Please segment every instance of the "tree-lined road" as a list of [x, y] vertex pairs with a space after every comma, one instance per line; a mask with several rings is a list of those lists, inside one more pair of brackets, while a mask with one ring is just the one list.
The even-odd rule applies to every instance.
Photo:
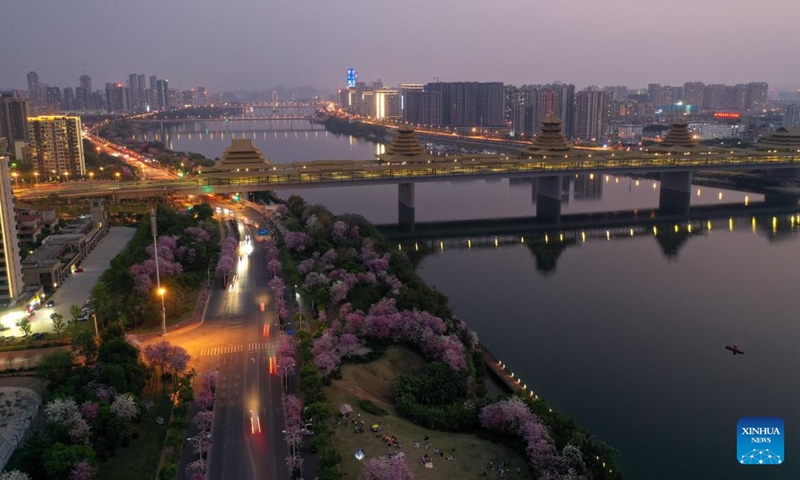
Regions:
[[[235, 277], [225, 288], [219, 278], [215, 283], [203, 325], [188, 332], [170, 336], [169, 340], [185, 347], [194, 358], [193, 365], [200, 375], [216, 371], [218, 375], [208, 479], [287, 479], [289, 474], [284, 464], [287, 448], [281, 432], [283, 428], [282, 383], [274, 365], [279, 335], [277, 316], [272, 305], [272, 297], [267, 288], [268, 277], [264, 244], [252, 242], [252, 253], [243, 255], [237, 266]], [[240, 252], [246, 252], [246, 235], [255, 240], [255, 231], [239, 222]], [[248, 217], [255, 222], [261, 221], [261, 214], [251, 209], [237, 210], [238, 218]], [[262, 301], [266, 311], [261, 313]], [[201, 375], [197, 381], [205, 381]]]

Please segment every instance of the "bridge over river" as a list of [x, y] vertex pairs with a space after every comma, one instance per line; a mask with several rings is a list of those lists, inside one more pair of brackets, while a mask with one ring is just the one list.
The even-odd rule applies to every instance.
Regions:
[[[400, 127], [398, 135], [382, 154], [371, 160], [322, 160], [281, 164], [270, 163], [248, 139], [235, 139], [214, 167], [191, 179], [97, 185], [75, 182], [59, 189], [58, 195], [68, 197], [110, 196], [117, 199], [187, 195], [245, 193], [258, 191], [315, 188], [350, 187], [368, 185], [398, 185], [398, 209], [399, 223], [412, 231], [415, 223], [415, 183], [440, 182], [457, 179], [532, 178], [537, 218], [549, 221], [559, 221], [561, 214], [561, 195], [563, 179], [566, 175], [587, 174], [658, 174], [661, 180], [659, 210], [665, 213], [688, 214], [693, 172], [707, 171], [758, 171], [788, 180], [800, 178], [800, 131], [780, 130], [758, 144], [765, 148], [723, 150], [697, 146], [691, 140], [685, 122], [677, 122], [662, 143], [646, 151], [627, 152], [580, 150], [571, 148], [560, 133], [560, 121], [551, 115], [545, 118], [543, 132], [535, 142], [516, 154], [436, 156], [428, 155], [418, 141], [411, 127]], [[797, 198], [769, 195], [770, 203], [797, 203]], [[18, 194], [25, 197], [49, 195], [48, 191], [33, 192], [29, 190]]]

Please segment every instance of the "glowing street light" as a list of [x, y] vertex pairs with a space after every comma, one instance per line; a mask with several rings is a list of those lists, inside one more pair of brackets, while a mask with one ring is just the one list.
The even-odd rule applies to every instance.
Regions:
[[116, 172], [115, 175], [117, 181], [119, 182], [120, 180], [121, 175], [120, 172]]
[[19, 173], [17, 172], [12, 172], [12, 174], [11, 174], [14, 179], [15, 185], [16, 186], [18, 187], [18, 181]]

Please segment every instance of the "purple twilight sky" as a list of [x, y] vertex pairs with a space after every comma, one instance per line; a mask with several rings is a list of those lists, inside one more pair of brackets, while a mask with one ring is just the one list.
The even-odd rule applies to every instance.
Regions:
[[729, 84], [766, 80], [771, 86], [794, 88], [800, 85], [800, 42], [797, 31], [800, 20], [800, 0], [479, 0], [141, 0], [125, 2], [117, 0], [12, 0], [3, 7], [0, 24], [0, 88], [26, 88], [26, 72], [37, 71], [41, 82], [57, 86], [76, 86], [82, 72], [91, 75], [96, 89], [108, 81], [125, 82], [130, 72], [169, 78], [171, 87], [186, 88], [201, 85], [213, 90], [260, 89], [283, 85], [310, 85], [327, 91], [343, 85], [347, 67], [357, 68], [361, 80], [381, 79], [386, 83], [471, 80], [498, 81], [515, 84], [542, 83], [558, 80], [584, 85], [627, 85], [630, 89], [652, 83], [678, 85], [686, 81]]

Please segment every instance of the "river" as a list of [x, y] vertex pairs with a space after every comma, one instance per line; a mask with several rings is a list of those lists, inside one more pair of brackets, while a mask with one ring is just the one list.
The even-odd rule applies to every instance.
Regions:
[[[800, 363], [800, 323], [795, 320], [796, 285], [800, 285], [800, 271], [792, 260], [800, 251], [800, 237], [794, 215], [760, 216], [753, 222], [745, 208], [764, 199], [760, 195], [694, 186], [692, 205], [731, 204], [745, 211], [735, 219], [693, 223], [676, 225], [678, 236], [667, 236], [672, 227], [655, 232], [638, 228], [633, 236], [619, 233], [582, 237], [580, 233], [544, 268], [529, 237], [477, 248], [470, 239], [448, 241], [461, 247], [433, 248], [417, 258], [419, 275], [448, 296], [454, 309], [478, 334], [484, 343], [539, 395], [620, 451], [626, 479], [800, 478], [800, 462], [792, 457], [800, 429], [800, 412], [794, 402], [800, 395], [800, 381], [791, 366]], [[379, 152], [381, 145], [321, 131], [273, 131], [290, 128], [309, 128], [308, 122], [259, 122], [255, 121], [158, 126], [145, 137], [163, 141], [174, 150], [198, 152], [212, 158], [219, 157], [232, 138], [251, 137], [273, 163], [318, 159], [367, 159]], [[416, 190], [417, 222], [528, 216], [535, 215], [530, 183], [479, 180], [418, 184]], [[571, 179], [564, 192], [563, 214], [650, 209], [658, 206], [658, 182], [621, 176], [589, 175]], [[738, 465], [736, 448], [737, 420], [753, 416], [775, 416], [784, 419], [787, 433], [787, 462], [782, 466], [758, 467]], [[298, 190], [310, 203], [322, 203], [335, 213], [356, 212], [378, 224], [397, 222], [397, 186], [362, 187]], [[723, 346], [737, 341], [747, 354], [733, 357]], [[560, 232], [554, 230], [548, 239], [556, 243]], [[437, 247], [437, 238], [420, 241]]]

